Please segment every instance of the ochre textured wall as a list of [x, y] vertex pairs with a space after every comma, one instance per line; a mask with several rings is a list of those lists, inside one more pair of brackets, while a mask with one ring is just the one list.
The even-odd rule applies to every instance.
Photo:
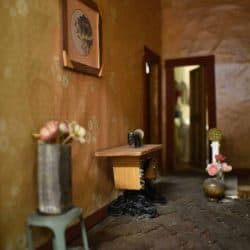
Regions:
[[164, 59], [208, 55], [215, 54], [216, 66], [215, 64], [217, 115], [217, 126], [223, 131], [224, 139], [222, 145], [221, 152], [227, 156], [227, 160], [233, 165], [233, 168], [250, 168], [249, 140], [250, 136], [250, 118], [249, 114], [250, 110], [250, 12], [250, 1], [246, 0], [240, 0], [236, 1], [228, 0], [209, 0], [199, 1], [187, 0], [183, 1], [167, 0], [162, 0], [163, 12], [162, 16], [163, 20], [162, 25], [162, 55]]
[[[108, 0], [100, 0], [96, 1], [102, 13], [103, 23], [103, 58], [104, 66], [103, 75], [100, 79], [82, 74], [76, 73], [63, 68], [61, 62], [61, 1], [1, 0], [0, 5], [0, 116], [0, 156], [1, 160], [0, 177], [1, 186], [0, 201], [0, 249], [9, 250], [24, 249], [26, 244], [25, 231], [25, 224], [26, 218], [37, 206], [36, 163], [36, 143], [30, 134], [36, 131], [49, 119], [70, 120], [75, 120], [88, 129], [87, 143], [82, 145], [73, 144], [73, 198], [74, 204], [83, 208], [85, 215], [89, 215], [115, 198], [118, 193], [113, 187], [112, 172], [109, 162], [105, 160], [97, 161], [93, 154], [97, 150], [126, 143], [128, 129], [142, 127], [142, 99], [143, 77], [142, 59], [145, 45], [159, 53], [161, 49], [161, 33], [160, 1]], [[46, 232], [38, 230], [36, 234], [36, 243], [45, 239]]]

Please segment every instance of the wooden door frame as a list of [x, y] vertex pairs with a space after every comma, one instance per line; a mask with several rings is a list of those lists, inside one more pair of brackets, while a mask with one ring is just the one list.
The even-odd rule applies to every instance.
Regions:
[[155, 122], [158, 123], [159, 135], [161, 141], [162, 139], [162, 131], [161, 133], [162, 127], [162, 117], [161, 119], [162, 113], [162, 107], [161, 82], [161, 57], [153, 51], [147, 47], [145, 45], [144, 47], [143, 66], [144, 78], [144, 82], [145, 82], [144, 86], [144, 90], [143, 107], [144, 107], [143, 122], [145, 133], [145, 143], [150, 138], [149, 123], [149, 113], [147, 109], [147, 106], [150, 100], [149, 89], [148, 85], [149, 87], [150, 80], [149, 76], [145, 71], [145, 63], [147, 62], [152, 65], [152, 64], [156, 64], [158, 69], [158, 91], [159, 97], [158, 108], [159, 116], [158, 121]]
[[166, 169], [168, 173], [174, 170], [174, 157], [175, 153], [174, 142], [174, 121], [175, 97], [174, 74], [174, 68], [180, 66], [199, 65], [203, 66], [204, 70], [205, 87], [208, 97], [208, 124], [209, 128], [216, 127], [216, 109], [215, 86], [215, 58], [214, 55], [204, 56], [183, 58], [169, 59], [165, 60], [166, 86], [166, 125], [165, 132], [167, 145], [166, 146]]

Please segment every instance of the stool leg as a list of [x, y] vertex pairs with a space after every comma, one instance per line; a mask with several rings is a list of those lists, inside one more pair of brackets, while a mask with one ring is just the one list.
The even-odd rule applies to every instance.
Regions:
[[82, 238], [83, 242], [84, 250], [89, 250], [88, 240], [87, 235], [85, 224], [83, 220], [82, 216], [80, 216], [80, 220], [81, 230]]
[[54, 233], [52, 237], [52, 242], [53, 250], [56, 249], [57, 245], [56, 247], [56, 236]]
[[53, 250], [66, 250], [66, 244], [65, 235], [65, 231], [61, 229], [61, 227], [59, 228], [55, 228], [54, 231], [53, 246]]
[[28, 248], [29, 250], [33, 250], [32, 237], [32, 226], [28, 225], [27, 228], [27, 238]]

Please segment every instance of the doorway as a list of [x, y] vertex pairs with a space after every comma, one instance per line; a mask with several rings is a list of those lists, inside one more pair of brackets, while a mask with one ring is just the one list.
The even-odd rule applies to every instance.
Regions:
[[209, 128], [216, 127], [215, 99], [214, 70], [214, 56], [206, 56], [202, 57], [196, 57], [175, 59], [165, 60], [166, 78], [166, 126], [165, 130], [167, 146], [166, 149], [166, 168], [168, 172], [185, 167], [199, 169], [204, 171], [209, 155], [209, 150], [207, 144], [207, 137], [206, 133]]
[[144, 69], [144, 77], [145, 81], [144, 90], [144, 130], [145, 134], [144, 139], [144, 143], [151, 144], [160, 144], [162, 140], [161, 139], [161, 105], [162, 107], [161, 100], [161, 60], [160, 56], [148, 48], [144, 46], [144, 59], [143, 63]]
[[[144, 143], [147, 144], [162, 144], [162, 121], [161, 117], [162, 107], [161, 79], [161, 57], [149, 48], [145, 47], [144, 48], [143, 66], [144, 82], [144, 96], [143, 100], [144, 114], [143, 113]], [[158, 157], [158, 162], [159, 172], [163, 174], [162, 158], [162, 154], [160, 151]]]

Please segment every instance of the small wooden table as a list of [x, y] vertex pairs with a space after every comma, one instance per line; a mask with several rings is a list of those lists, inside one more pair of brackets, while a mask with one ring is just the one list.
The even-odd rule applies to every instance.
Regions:
[[143, 188], [145, 182], [145, 178], [151, 179], [156, 177], [156, 168], [159, 161], [159, 152], [162, 148], [162, 144], [149, 144], [136, 148], [128, 145], [116, 147], [96, 152], [95, 155], [97, 157], [112, 157], [114, 180], [115, 186], [117, 189], [134, 190], [139, 190]]

